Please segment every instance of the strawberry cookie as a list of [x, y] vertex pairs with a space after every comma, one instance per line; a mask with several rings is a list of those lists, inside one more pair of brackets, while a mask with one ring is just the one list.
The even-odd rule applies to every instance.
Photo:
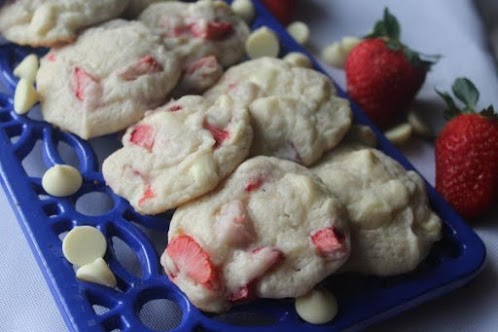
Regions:
[[249, 29], [246, 23], [232, 12], [231, 8], [224, 1], [201, 0], [193, 3], [185, 3], [177, 1], [170, 1], [153, 4], [143, 11], [138, 18], [156, 34], [161, 37], [168, 50], [174, 50], [186, 58], [186, 62], [188, 62], [211, 55], [215, 56], [222, 66], [228, 66], [238, 62], [244, 54], [244, 43], [249, 34]]
[[380, 276], [396, 275], [412, 271], [427, 255], [433, 243], [441, 237], [441, 220], [430, 208], [423, 181], [415, 171], [407, 171], [398, 163], [380, 151], [372, 148], [364, 148], [357, 144], [341, 146], [329, 153], [315, 166], [311, 170], [318, 175], [347, 208], [350, 220], [352, 248], [351, 256], [344, 269]]
[[43, 46], [49, 47], [73, 41], [81, 30], [87, 27], [119, 16], [128, 5], [129, 0], [102, 0], [98, 1], [76, 0], [69, 1], [65, 0], [6, 0], [0, 10], [0, 33], [7, 39], [18, 44], [34, 46], [34, 47]]
[[276, 298], [297, 297], [308, 292], [318, 283], [336, 270], [347, 260], [350, 250], [349, 233], [347, 227], [347, 216], [343, 207], [329, 192], [321, 181], [307, 169], [295, 163], [271, 157], [260, 156], [244, 161], [217, 191], [179, 207], [173, 215], [168, 235], [169, 243], [161, 258], [161, 263], [171, 281], [177, 285], [199, 309], [211, 312], [220, 312], [228, 309], [234, 304], [257, 298]]
[[348, 100], [336, 96], [335, 88], [328, 78], [315, 70], [294, 66], [283, 60], [265, 57], [254, 60], [248, 61], [230, 68], [215, 85], [204, 94], [208, 98], [215, 98], [221, 94], [228, 94], [241, 103], [248, 106], [255, 135], [254, 143], [251, 150], [251, 155], [268, 155], [291, 160], [306, 166], [311, 165], [320, 158], [324, 151], [331, 149], [339, 143], [350, 127], [352, 115]]
[[180, 75], [180, 63], [177, 56], [167, 51], [158, 39], [142, 23], [119, 20], [115, 20], [98, 27], [89, 29], [79, 37], [76, 43], [60, 48], [52, 49], [41, 61], [40, 68], [37, 74], [37, 89], [40, 96], [42, 113], [45, 120], [64, 130], [72, 132], [85, 139], [115, 132], [126, 128], [142, 118], [145, 111], [162, 104], [175, 85]]
[[105, 181], [115, 193], [127, 199], [138, 212], [144, 214], [157, 214], [176, 207], [212, 190], [244, 160], [249, 150], [252, 139], [252, 131], [247, 110], [237, 105], [227, 96], [222, 96], [213, 104], [200, 96], [186, 96], [178, 100], [173, 101], [147, 114], [143, 120], [128, 129], [122, 140], [124, 146], [104, 160], [102, 170]]

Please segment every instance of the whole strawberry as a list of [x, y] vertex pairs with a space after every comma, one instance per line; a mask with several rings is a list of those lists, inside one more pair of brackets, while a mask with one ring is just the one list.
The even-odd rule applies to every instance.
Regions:
[[470, 80], [463, 78], [458, 78], [452, 86], [452, 90], [455, 96], [465, 105], [462, 109], [458, 108], [455, 102], [448, 93], [437, 92], [447, 102], [446, 117], [450, 120], [443, 129], [436, 142], [435, 156], [436, 160], [436, 188], [458, 212], [463, 217], [471, 220], [480, 217], [490, 210], [492, 206], [498, 204], [498, 117], [491, 106], [476, 114], [476, 106], [479, 96], [478, 91]]
[[400, 38], [400, 27], [396, 18], [385, 8], [383, 20], [376, 22], [373, 32], [365, 37], [363, 41], [353, 48], [346, 59], [345, 68], [348, 94], [379, 127], [385, 127], [392, 123], [395, 119], [411, 102], [425, 80], [426, 74], [437, 57], [432, 57], [431, 62], [427, 59], [422, 59], [421, 55], [401, 43]]

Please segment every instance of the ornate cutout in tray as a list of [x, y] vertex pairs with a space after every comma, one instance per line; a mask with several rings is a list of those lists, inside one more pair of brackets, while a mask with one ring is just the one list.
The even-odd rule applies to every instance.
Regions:
[[[428, 184], [428, 192], [432, 206], [445, 223], [443, 239], [436, 244], [428, 257], [416, 271], [408, 275], [386, 278], [367, 277], [353, 274], [332, 276], [323, 283], [337, 295], [341, 311], [332, 323], [321, 325], [310, 325], [299, 319], [294, 309], [292, 300], [259, 300], [251, 304], [237, 307], [222, 315], [207, 315], [194, 308], [182, 293], [165, 277], [159, 264], [159, 254], [164, 248], [169, 216], [144, 217], [137, 214], [125, 200], [114, 195], [105, 185], [99, 169], [102, 159], [98, 155], [105, 155], [119, 144], [116, 137], [106, 137], [85, 142], [70, 134], [62, 132], [36, 118], [36, 110], [30, 112], [30, 116], [19, 116], [13, 110], [13, 92], [17, 80], [11, 72], [17, 63], [32, 50], [9, 44], [0, 46], [0, 70], [10, 94], [0, 94], [0, 178], [38, 262], [69, 328], [75, 331], [143, 331], [165, 330], [252, 331], [337, 331], [347, 329], [359, 329], [393, 315], [465, 284], [479, 272], [485, 258], [485, 249], [480, 239]], [[112, 289], [76, 280], [72, 265], [63, 258], [61, 244], [62, 236], [76, 225], [90, 225], [98, 227], [107, 237], [109, 250], [105, 258], [118, 279], [118, 288]], [[68, 198], [56, 198], [46, 195], [41, 187], [41, 174], [33, 165], [46, 169], [54, 164], [63, 162], [75, 165], [83, 173], [84, 184], [80, 191]], [[266, 11], [259, 2], [255, 1], [257, 13], [252, 29], [266, 24], [279, 34], [283, 54], [292, 51], [305, 52]], [[380, 149], [408, 168], [413, 168], [406, 160], [376, 129], [380, 144]], [[92, 196], [93, 201], [108, 202], [89, 210], [80, 207]], [[371, 125], [364, 115], [353, 105], [356, 122]], [[63, 160], [63, 156], [70, 154], [70, 160]]]

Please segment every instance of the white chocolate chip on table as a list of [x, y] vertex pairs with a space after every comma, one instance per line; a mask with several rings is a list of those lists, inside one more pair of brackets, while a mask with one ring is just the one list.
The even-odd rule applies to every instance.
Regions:
[[232, 10], [237, 16], [241, 17], [244, 21], [249, 22], [254, 18], [255, 12], [254, 6], [251, 0], [234, 0], [231, 5]]
[[310, 31], [308, 25], [305, 23], [300, 21], [296, 21], [294, 22], [293, 22], [287, 26], [287, 31], [298, 43], [302, 45], [306, 44], [309, 40], [310, 35]]
[[76, 275], [77, 278], [84, 281], [95, 283], [113, 288], [116, 286], [117, 282], [116, 278], [114, 274], [110, 269], [106, 263], [103, 258], [99, 257], [93, 262], [82, 266], [77, 270]]
[[291, 52], [289, 53], [283, 57], [283, 60], [295, 66], [299, 67], [308, 68], [312, 69], [312, 64], [310, 59], [304, 54], [300, 52]]
[[21, 78], [17, 84], [14, 96], [14, 111], [18, 114], [25, 114], [39, 101], [39, 97], [37, 92], [34, 87], [32, 82], [28, 81], [27, 79]]
[[69, 196], [73, 194], [78, 191], [82, 184], [82, 177], [79, 171], [75, 168], [69, 165], [54, 165], [45, 172], [42, 178], [42, 186], [45, 191], [50, 195], [58, 197], [62, 197]]
[[411, 137], [413, 132], [412, 127], [409, 123], [403, 123], [401, 124], [396, 126], [386, 131], [385, 134], [386, 138], [394, 144], [399, 146], [405, 144]]
[[39, 65], [38, 57], [34, 54], [30, 54], [24, 58], [16, 67], [13, 72], [14, 76], [25, 79], [29, 82], [34, 82], [35, 80]]
[[295, 303], [295, 308], [298, 315], [307, 322], [313, 324], [324, 324], [334, 319], [338, 311], [338, 305], [335, 296], [327, 290], [322, 288], [317, 288], [303, 296], [296, 298]]
[[355, 37], [345, 37], [339, 42], [335, 42], [325, 47], [322, 52], [322, 57], [324, 61], [333, 66], [337, 68], [343, 68], [347, 57], [354, 46], [356, 46], [362, 39]]
[[280, 45], [278, 37], [273, 30], [265, 26], [252, 32], [246, 41], [245, 46], [246, 52], [249, 58], [253, 59], [267, 56], [270, 57], [277, 57], [280, 51]]
[[412, 110], [408, 112], [407, 119], [408, 122], [411, 126], [415, 134], [425, 138], [430, 138], [430, 139], [434, 138], [434, 134], [430, 127], [423, 120], [418, 112], [414, 110]]
[[95, 260], [104, 256], [107, 249], [107, 244], [106, 239], [100, 230], [94, 227], [88, 226], [78, 226], [74, 228], [63, 238], [62, 249], [64, 257], [71, 263], [81, 267], [82, 266], [95, 262]]

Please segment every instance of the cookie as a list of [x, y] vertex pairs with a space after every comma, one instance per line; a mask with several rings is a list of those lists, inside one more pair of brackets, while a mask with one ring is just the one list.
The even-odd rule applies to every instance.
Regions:
[[168, 235], [168, 245], [161, 257], [161, 263], [167, 275], [188, 297], [193, 304], [204, 311], [219, 312], [226, 310], [234, 304], [257, 298], [277, 298], [296, 297], [307, 293], [319, 282], [338, 269], [348, 258], [350, 247], [346, 213], [341, 203], [330, 194], [322, 182], [307, 169], [293, 162], [270, 157], [260, 156], [246, 161], [214, 192], [179, 207], [173, 215]]
[[171, 1], [152, 4], [143, 11], [138, 19], [144, 23], [156, 34], [161, 36], [163, 42], [169, 50], [174, 50], [183, 56], [187, 63], [210, 55], [214, 56], [223, 67], [229, 66], [240, 61], [244, 54], [244, 44], [249, 33], [249, 29], [246, 23], [232, 12], [231, 8], [223, 1], [200, 0], [194, 3], [184, 3], [176, 1]]
[[6, 0], [0, 10], [0, 33], [7, 39], [18, 44], [36, 47], [42, 46], [51, 47], [73, 41], [81, 30], [88, 27], [111, 19], [119, 16], [128, 5], [129, 0], [102, 0], [98, 1], [76, 0], [69, 1], [65, 0]]
[[157, 214], [176, 207], [214, 189], [220, 181], [229, 175], [246, 157], [252, 140], [252, 134], [247, 109], [236, 105], [228, 96], [221, 96], [213, 105], [200, 96], [186, 96], [178, 100], [173, 101], [147, 114], [143, 120], [128, 129], [122, 140], [124, 146], [104, 160], [102, 170], [105, 181], [115, 193], [127, 199], [138, 212], [144, 214]]
[[158, 38], [154, 35], [141, 23], [121, 20], [115, 20], [98, 27], [89, 29], [79, 37], [76, 43], [52, 50], [41, 59], [40, 69], [37, 74], [37, 89], [40, 96], [42, 113], [45, 120], [64, 130], [72, 132], [85, 139], [112, 133], [126, 128], [141, 119], [145, 111], [163, 104], [180, 77], [180, 62], [177, 56], [166, 50]]
[[293, 66], [284, 60], [266, 57], [245, 62], [230, 68], [215, 85], [204, 94], [208, 98], [215, 98], [221, 94], [228, 94], [241, 103], [248, 106], [254, 131], [254, 142], [250, 155], [264, 155], [273, 156], [294, 161], [306, 166], [311, 165], [321, 157], [323, 153], [337, 145], [345, 135], [351, 124], [352, 115], [348, 100], [336, 96], [336, 89], [326, 76], [314, 70]]
[[414, 270], [427, 255], [433, 243], [441, 237], [441, 222], [438, 216], [431, 210], [425, 190], [424, 183], [420, 176], [414, 171], [407, 171], [394, 160], [380, 151], [372, 148], [365, 148], [357, 144], [348, 144], [329, 152], [318, 164], [311, 169], [343, 203], [347, 208], [350, 219], [352, 248], [351, 257], [343, 269], [372, 275], [385, 276], [407, 273]]

